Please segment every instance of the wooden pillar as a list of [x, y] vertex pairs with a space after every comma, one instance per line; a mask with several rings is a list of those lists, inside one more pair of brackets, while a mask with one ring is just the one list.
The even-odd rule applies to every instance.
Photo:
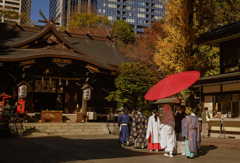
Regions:
[[82, 109], [84, 117], [84, 120], [86, 123], [87, 119], [87, 115], [86, 117], [87, 111], [87, 102], [84, 98], [83, 95], [84, 97], [83, 93], [84, 95], [84, 89], [82, 92]]

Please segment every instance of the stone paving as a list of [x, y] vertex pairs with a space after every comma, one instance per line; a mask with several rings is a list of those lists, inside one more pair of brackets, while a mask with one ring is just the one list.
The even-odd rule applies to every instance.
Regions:
[[206, 145], [211, 145], [215, 146], [219, 148], [224, 148], [235, 149], [239, 149], [240, 151], [240, 139], [231, 139], [233, 138], [222, 139], [210, 137], [211, 138], [202, 138], [202, 142], [201, 145], [208, 146]]
[[[228, 162], [235, 163], [239, 163], [240, 157], [240, 150], [234, 149], [218, 148], [212, 145], [202, 145], [199, 151], [199, 156], [193, 159], [186, 158], [186, 156], [176, 155], [172, 158], [163, 156], [164, 151], [155, 152], [151, 152], [146, 149], [136, 149], [132, 147], [121, 147], [118, 143], [118, 135], [102, 135], [100, 136], [88, 135], [82, 136], [65, 136], [53, 137], [25, 138], [0, 138], [0, 163], [27, 163], [25, 162], [34, 163], [76, 163], [80, 162], [95, 163], [121, 163], [125, 162], [136, 163], [157, 162], [166, 163], [164, 162], [172, 163], [170, 162], [203, 163], [214, 162], [223, 163]], [[207, 138], [202, 142], [207, 142], [207, 140], [223, 141], [221, 139], [217, 140], [212, 138]]]

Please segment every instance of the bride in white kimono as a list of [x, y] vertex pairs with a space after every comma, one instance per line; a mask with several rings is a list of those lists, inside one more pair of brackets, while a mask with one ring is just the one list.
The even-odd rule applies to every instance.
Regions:
[[175, 127], [175, 122], [172, 114], [172, 110], [170, 106], [168, 105], [164, 105], [163, 110], [164, 115], [163, 115], [160, 126], [160, 142], [162, 149], [165, 149], [165, 153], [164, 156], [174, 157], [173, 156], [173, 151], [176, 145], [176, 139], [174, 127]]
[[147, 132], [146, 139], [148, 139], [148, 146], [147, 148], [151, 151], [157, 151], [161, 150], [160, 141], [160, 134], [159, 136], [160, 128], [160, 121], [158, 113], [155, 109], [152, 113], [153, 115], [149, 117]]

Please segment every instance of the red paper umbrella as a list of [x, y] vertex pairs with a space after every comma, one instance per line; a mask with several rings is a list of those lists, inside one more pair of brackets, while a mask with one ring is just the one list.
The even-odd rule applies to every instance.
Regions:
[[200, 75], [201, 74], [197, 71], [185, 71], [187, 72], [178, 73], [167, 77], [159, 82], [149, 90], [145, 96], [145, 99], [149, 101], [157, 100], [160, 99], [168, 97], [177, 93], [187, 88], [193, 84], [199, 79]]

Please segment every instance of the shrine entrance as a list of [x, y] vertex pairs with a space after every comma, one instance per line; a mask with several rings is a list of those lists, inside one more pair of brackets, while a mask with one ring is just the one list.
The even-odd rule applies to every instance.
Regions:
[[[54, 110], [63, 111], [63, 113], [76, 113], [78, 108], [82, 105], [82, 91], [81, 89], [86, 80], [95, 84], [96, 79], [93, 73], [89, 73], [89, 71], [86, 67], [82, 66], [84, 64], [80, 61], [71, 59], [62, 59], [48, 57], [36, 58], [29, 60], [24, 63], [35, 62], [31, 65], [22, 65], [21, 72], [13, 71], [10, 73], [17, 79], [16, 83], [22, 80], [28, 81], [29, 85], [27, 91], [27, 97], [25, 98], [28, 112], [40, 112], [43, 110]], [[11, 65], [16, 67], [18, 65]], [[14, 68], [15, 71], [18, 68]]]
[[56, 108], [55, 102], [56, 100], [56, 94], [50, 93], [35, 93], [34, 98], [34, 111], [37, 112], [41, 112], [41, 110], [53, 110], [57, 109], [62, 110], [62, 108]]
[[[66, 78], [60, 78], [46, 77], [45, 75], [45, 77], [34, 79], [34, 86], [33, 84], [34, 89], [32, 88], [28, 89], [28, 94], [32, 94], [33, 104], [34, 105], [33, 110], [35, 112], [40, 112], [43, 110], [59, 110], [64, 112], [62, 113], [71, 113], [76, 112], [82, 101], [82, 93], [81, 86], [80, 82], [78, 78], [70, 80]], [[26, 97], [29, 98], [30, 96]]]

